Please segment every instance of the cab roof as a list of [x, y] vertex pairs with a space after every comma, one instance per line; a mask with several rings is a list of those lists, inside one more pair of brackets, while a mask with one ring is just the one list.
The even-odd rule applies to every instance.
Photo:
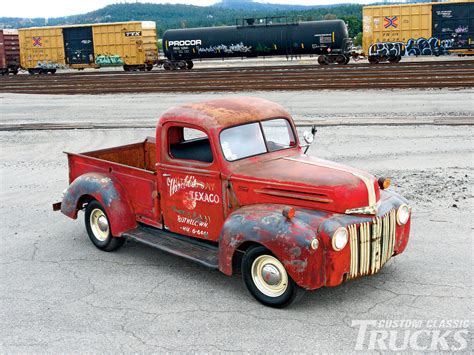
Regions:
[[238, 96], [240, 97], [227, 97], [219, 99], [187, 104], [180, 106], [174, 107], [164, 112], [158, 123], [162, 125], [168, 122], [177, 122], [186, 123], [199, 126], [207, 130], [220, 130], [229, 127], [276, 117], [291, 118], [288, 112], [280, 105], [271, 101], [254, 97]]

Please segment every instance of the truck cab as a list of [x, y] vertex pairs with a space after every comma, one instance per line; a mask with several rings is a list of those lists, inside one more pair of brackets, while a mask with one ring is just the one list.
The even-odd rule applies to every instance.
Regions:
[[392, 257], [405, 249], [409, 237], [411, 208], [403, 197], [388, 189], [389, 180], [375, 177], [364, 171], [306, 155], [299, 141], [295, 125], [289, 113], [276, 103], [251, 97], [236, 97], [188, 104], [168, 110], [159, 118], [155, 136], [134, 144], [78, 154], [68, 153], [70, 184], [61, 202], [53, 206], [67, 216], [76, 219], [79, 210], [84, 209], [86, 229], [92, 242], [100, 249], [110, 251], [118, 249], [126, 239], [134, 240], [219, 270], [229, 276], [239, 270], [250, 293], [264, 305], [283, 308], [296, 300], [303, 290], [313, 290], [325, 286], [335, 286], [351, 279], [376, 273]]

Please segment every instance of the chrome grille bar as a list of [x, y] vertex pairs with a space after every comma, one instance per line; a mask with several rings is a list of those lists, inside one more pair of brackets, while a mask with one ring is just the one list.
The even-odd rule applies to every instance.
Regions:
[[395, 243], [396, 211], [393, 209], [381, 217], [375, 217], [372, 221], [348, 226], [350, 248], [351, 250], [351, 255], [349, 279], [355, 278], [360, 276], [377, 273], [380, 269], [393, 255]]

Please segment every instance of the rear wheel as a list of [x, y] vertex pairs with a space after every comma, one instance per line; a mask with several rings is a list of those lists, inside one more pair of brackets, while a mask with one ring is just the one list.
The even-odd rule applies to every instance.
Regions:
[[109, 252], [119, 249], [124, 243], [125, 239], [112, 236], [108, 217], [102, 205], [98, 201], [94, 200], [87, 205], [85, 212], [85, 223], [87, 232], [91, 241], [98, 249]]
[[283, 264], [264, 247], [260, 246], [256, 246], [247, 250], [242, 260], [242, 273], [245, 285], [251, 294], [261, 303], [270, 307], [281, 308], [288, 306], [302, 297], [303, 291], [291, 278], [287, 273]]

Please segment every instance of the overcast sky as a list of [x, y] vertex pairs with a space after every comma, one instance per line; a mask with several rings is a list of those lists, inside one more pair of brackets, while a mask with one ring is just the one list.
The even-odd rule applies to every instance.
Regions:
[[[84, 13], [98, 9], [110, 4], [122, 2], [127, 2], [132, 3], [137, 2], [134, 0], [93, 0], [64, 0], [60, 1], [56, 0], [24, 0], [17, 3], [11, 0], [4, 0], [1, 7], [0, 16], [11, 17], [57, 17]], [[371, 3], [375, 1], [359, 0], [346, 1], [342, 0], [318, 0], [271, 0], [267, 1], [257, 1], [261, 2], [287, 4], [318, 5], [340, 3]], [[166, 3], [177, 3], [198, 5], [205, 6], [213, 4], [220, 1], [216, 0], [146, 0], [138, 2]]]

